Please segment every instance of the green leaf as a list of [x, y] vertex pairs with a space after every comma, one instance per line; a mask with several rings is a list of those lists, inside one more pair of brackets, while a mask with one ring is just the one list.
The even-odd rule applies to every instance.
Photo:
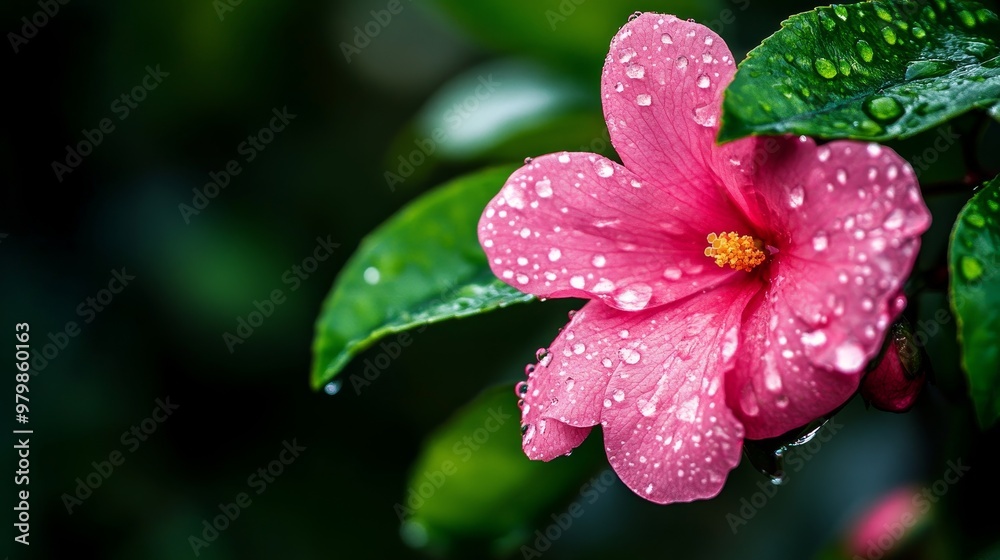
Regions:
[[489, 388], [463, 408], [429, 437], [420, 456], [413, 466], [408, 486], [394, 509], [402, 522], [401, 535], [411, 545], [440, 553], [475, 542], [501, 555], [537, 529], [543, 529], [552, 520], [544, 516], [562, 513], [560, 500], [573, 494], [604, 462], [599, 437], [593, 436], [570, 457], [563, 457], [547, 463], [529, 460], [521, 449], [520, 416], [512, 385]]
[[997, 43], [1000, 31], [997, 15], [976, 2], [957, 0], [914, 1], [892, 0], [817, 8], [784, 21], [781, 29], [748, 54], [725, 93], [719, 141], [725, 142], [753, 134], [799, 134], [822, 137], [879, 140], [908, 137], [976, 108], [994, 110], [1000, 100], [1000, 62]]
[[974, 196], [960, 213], [952, 233], [949, 255], [950, 291], [953, 310], [957, 319], [962, 365], [968, 378], [970, 392], [980, 425], [986, 430], [1000, 417], [1000, 332], [1000, 177], [996, 177]]
[[317, 321], [312, 378], [313, 388], [319, 388], [336, 376], [351, 358], [388, 334], [439, 321], [478, 314], [511, 304], [534, 299], [498, 281], [491, 273], [477, 237], [476, 229], [481, 212], [514, 170], [514, 165], [485, 170], [457, 179], [424, 195], [406, 207], [366, 237], [340, 273]]

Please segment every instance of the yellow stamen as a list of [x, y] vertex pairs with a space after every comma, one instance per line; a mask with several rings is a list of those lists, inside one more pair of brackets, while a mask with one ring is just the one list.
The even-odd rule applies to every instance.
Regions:
[[748, 235], [739, 235], [734, 232], [723, 233], [719, 235], [713, 232], [707, 236], [707, 240], [711, 245], [704, 250], [705, 256], [715, 259], [716, 264], [720, 267], [727, 265], [735, 269], [749, 272], [764, 261], [766, 257], [763, 247], [763, 242]]

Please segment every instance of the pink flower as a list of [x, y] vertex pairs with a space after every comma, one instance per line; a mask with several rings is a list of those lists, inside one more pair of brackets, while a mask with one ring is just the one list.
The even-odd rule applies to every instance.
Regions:
[[874, 144], [838, 141], [819, 147], [809, 138], [753, 138], [715, 146], [723, 90], [736, 72], [732, 55], [720, 37], [706, 27], [670, 16], [646, 13], [627, 23], [613, 39], [601, 79], [604, 110], [612, 141], [624, 165], [593, 154], [565, 152], [538, 157], [514, 173], [480, 218], [479, 236], [494, 273], [516, 288], [543, 298], [574, 297], [591, 300], [569, 321], [522, 386], [523, 451], [532, 459], [549, 460], [572, 451], [598, 423], [603, 426], [607, 456], [622, 480], [639, 495], [660, 504], [714, 497], [740, 459], [742, 439], [774, 437], [836, 409], [855, 392], [867, 361], [877, 354], [892, 318], [901, 310], [893, 302], [910, 271], [930, 218], [909, 165], [892, 151]]

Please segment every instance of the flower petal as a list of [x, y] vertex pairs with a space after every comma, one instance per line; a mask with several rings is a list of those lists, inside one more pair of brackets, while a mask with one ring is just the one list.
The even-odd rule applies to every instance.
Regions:
[[727, 386], [729, 402], [746, 427], [748, 439], [772, 437], [806, 423], [840, 406], [857, 388], [861, 371], [880, 349], [888, 325], [901, 310], [895, 296], [910, 273], [920, 245], [919, 235], [928, 228], [931, 218], [923, 202], [911, 168], [894, 152], [878, 145], [839, 141], [817, 148], [811, 139], [784, 139], [782, 147], [758, 168], [756, 187], [778, 251], [769, 269], [771, 282], [766, 293], [750, 305], [746, 316], [738, 365]]
[[[718, 267], [704, 256], [707, 233], [742, 227], [743, 217], [727, 196], [719, 194], [716, 206], [691, 206], [670, 190], [650, 185], [615, 162], [594, 154], [566, 152], [539, 157], [515, 172], [487, 207], [479, 223], [479, 238], [495, 274], [512, 286], [540, 297], [577, 297], [602, 300], [618, 309], [634, 311], [667, 303], [722, 283], [739, 272]], [[702, 202], [712, 198], [707, 194], [700, 197]]]
[[529, 458], [547, 460], [566, 454], [582, 442], [592, 427], [600, 422], [603, 395], [617, 357], [620, 325], [634, 315], [611, 308], [599, 301], [591, 301], [577, 312], [556, 338], [530, 374], [523, 397], [522, 424], [525, 428], [522, 441], [524, 450]]
[[744, 432], [740, 423], [726, 405], [723, 387], [726, 373], [732, 366], [737, 345], [739, 320], [745, 304], [754, 293], [752, 282], [728, 285], [663, 308], [642, 313], [629, 330], [629, 337], [621, 341], [620, 360], [607, 386], [602, 421], [609, 460], [621, 479], [637, 494], [656, 503], [683, 502], [713, 497], [720, 491], [729, 472], [739, 463]]
[[604, 112], [613, 145], [627, 168], [658, 187], [672, 191], [694, 213], [711, 213], [723, 197], [722, 183], [714, 172], [715, 138], [719, 125], [722, 93], [735, 74], [735, 64], [731, 53], [722, 39], [707, 27], [668, 15], [644, 13], [626, 24], [613, 39], [603, 72], [602, 89]]

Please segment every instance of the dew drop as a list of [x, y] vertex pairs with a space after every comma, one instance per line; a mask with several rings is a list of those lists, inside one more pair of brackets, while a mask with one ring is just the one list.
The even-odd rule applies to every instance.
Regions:
[[789, 206], [794, 209], [800, 207], [804, 202], [805, 193], [803, 187], [800, 185], [796, 185], [789, 190]]
[[528, 386], [527, 382], [522, 381], [515, 384], [515, 394], [519, 397], [523, 397], [527, 395], [528, 391]]
[[596, 162], [595, 166], [597, 175], [603, 178], [611, 177], [614, 173], [614, 169], [612, 165], [607, 160], [601, 159]]
[[560, 249], [556, 248], [551, 248], [548, 254], [548, 259], [552, 262], [558, 261], [561, 257], [561, 253]]
[[826, 250], [828, 246], [828, 236], [823, 232], [821, 231], [816, 233], [812, 240], [813, 249], [818, 252]]
[[640, 407], [640, 413], [645, 417], [649, 417], [655, 414], [656, 410], [656, 404], [652, 402], [647, 402]]
[[677, 56], [675, 63], [675, 67], [682, 70], [686, 68], [688, 64], [688, 59], [684, 56]]
[[959, 266], [963, 276], [969, 281], [974, 281], [980, 278], [983, 273], [983, 268], [979, 260], [972, 256], [966, 255], [960, 259]]
[[702, 89], [706, 89], [711, 85], [711, 81], [707, 74], [701, 74], [697, 80], [697, 86]]
[[660, 38], [662, 43], [665, 44], [673, 44], [672, 36], [668, 33], [663, 33]]
[[893, 45], [897, 42], [897, 37], [893, 29], [887, 26], [882, 28], [882, 34], [883, 38], [888, 44]]
[[664, 270], [663, 275], [665, 279], [672, 280], [679, 280], [682, 276], [682, 271], [679, 269], [670, 267]]
[[527, 424], [526, 426], [522, 427], [523, 445], [529, 445], [533, 439], [535, 435], [535, 426], [532, 424]]
[[887, 229], [892, 230], [899, 229], [903, 224], [905, 220], [905, 211], [900, 208], [897, 208], [888, 215], [882, 225]]
[[635, 64], [630, 66], [626, 70], [626, 74], [629, 78], [634, 79], [642, 79], [645, 75], [645, 68], [641, 65]]
[[827, 337], [822, 330], [815, 330], [817, 331], [808, 332], [801, 334], [801, 341], [805, 346], [815, 347], [820, 346], [826, 343]]
[[617, 303], [620, 308], [627, 311], [635, 311], [644, 309], [650, 300], [652, 295], [652, 288], [644, 283], [635, 283], [623, 289], [614, 296]]
[[837, 368], [846, 373], [855, 373], [860, 369], [864, 362], [864, 353], [859, 345], [851, 341], [846, 341], [836, 348], [835, 353], [835, 364]]
[[869, 63], [873, 60], [874, 53], [872, 48], [868, 42], [862, 39], [857, 41], [855, 46], [858, 53], [861, 58], [864, 62]]
[[902, 116], [903, 110], [902, 106], [894, 97], [888, 96], [871, 96], [863, 104], [863, 108], [867, 114], [876, 120], [885, 123], [893, 122]]
[[619, 356], [624, 362], [628, 364], [633, 365], [637, 363], [641, 360], [641, 355], [638, 351], [628, 348], [622, 348], [619, 352]]
[[535, 190], [539, 197], [544, 198], [552, 197], [553, 191], [550, 180], [544, 180], [538, 181], [535, 185]]
[[697, 124], [706, 127], [711, 127], [715, 125], [717, 121], [715, 112], [717, 108], [710, 105], [705, 105], [694, 109], [694, 119]]
[[578, 276], [573, 276], [570, 280], [570, 285], [574, 288], [579, 289], [583, 289], [585, 285], [585, 280], [583, 276], [576, 275]]
[[367, 284], [371, 285], [375, 285], [379, 283], [380, 279], [380, 272], [377, 268], [373, 267], [367, 267], [363, 273], [363, 278]]
[[825, 58], [817, 58], [814, 63], [814, 67], [818, 74], [824, 78], [829, 79], [836, 77], [837, 73], [836, 66], [829, 60]]
[[592, 265], [598, 268], [604, 267], [606, 263], [606, 259], [603, 255], [595, 255], [592, 259]]
[[324, 386], [324, 393], [330, 396], [337, 395], [335, 394], [339, 393], [342, 387], [342, 383], [340, 380], [336, 380], [329, 383]]
[[648, 94], [639, 94], [636, 98], [636, 104], [639, 106], [647, 106], [651, 105], [651, 96]]
[[615, 402], [619, 402], [619, 403], [624, 401], [625, 395], [624, 391], [622, 389], [618, 389], [616, 390], [615, 390], [612, 396], [614, 398]]

